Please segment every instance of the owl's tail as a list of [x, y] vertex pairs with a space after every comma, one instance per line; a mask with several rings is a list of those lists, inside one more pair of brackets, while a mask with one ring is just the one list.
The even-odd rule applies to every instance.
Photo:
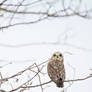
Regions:
[[57, 87], [62, 87], [60, 88], [64, 87], [64, 84], [61, 77], [60, 79], [58, 79], [56, 83]]

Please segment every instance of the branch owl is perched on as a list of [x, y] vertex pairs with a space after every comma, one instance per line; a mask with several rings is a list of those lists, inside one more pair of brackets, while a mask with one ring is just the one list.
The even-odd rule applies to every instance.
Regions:
[[65, 79], [65, 71], [63, 61], [63, 55], [59, 52], [55, 52], [57, 53], [54, 53], [50, 60], [49, 60], [47, 68], [48, 74], [51, 79], [57, 86], [58, 87], [62, 87], [60, 88], [64, 87], [64, 82], [63, 82]]

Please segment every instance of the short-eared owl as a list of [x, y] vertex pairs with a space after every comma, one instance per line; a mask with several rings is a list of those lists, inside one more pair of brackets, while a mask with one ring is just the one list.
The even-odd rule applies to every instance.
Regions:
[[60, 88], [64, 87], [64, 82], [63, 82], [65, 79], [65, 71], [63, 61], [63, 55], [59, 52], [55, 52], [57, 53], [54, 53], [50, 60], [49, 60], [47, 68], [48, 74], [51, 79], [55, 84], [56, 82], [57, 87], [62, 87]]

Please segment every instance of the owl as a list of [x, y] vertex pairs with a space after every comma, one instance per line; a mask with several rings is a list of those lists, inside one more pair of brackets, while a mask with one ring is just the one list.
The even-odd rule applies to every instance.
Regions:
[[62, 87], [60, 88], [64, 87], [65, 74], [65, 70], [63, 62], [63, 55], [59, 52], [57, 52], [53, 54], [51, 58], [50, 58], [48, 63], [47, 70], [49, 76], [52, 82], [53, 81], [57, 86], [58, 87]]

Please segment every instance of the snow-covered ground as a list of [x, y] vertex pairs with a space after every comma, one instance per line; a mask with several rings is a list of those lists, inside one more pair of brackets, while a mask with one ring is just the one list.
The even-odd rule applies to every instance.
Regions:
[[[0, 68], [0, 71], [3, 77], [7, 77], [12, 75], [24, 69], [30, 65], [31, 65], [34, 63], [39, 64], [47, 60], [51, 57], [54, 52], [59, 51], [64, 54], [64, 62], [66, 70], [66, 79], [80, 78], [84, 78], [85, 77], [92, 72], [92, 71], [89, 70], [92, 69], [92, 20], [89, 20], [78, 17], [74, 16], [76, 17], [72, 17], [64, 19], [45, 20], [41, 22], [35, 24], [22, 26], [18, 26], [7, 29], [6, 29], [2, 32], [1, 30], [0, 33], [0, 66], [1, 66], [6, 65], [3, 67], [4, 68]], [[90, 78], [90, 79], [78, 82], [74, 82], [68, 89], [67, 92], [91, 92], [92, 90], [92, 78]], [[52, 92], [50, 91], [57, 92], [58, 92], [62, 89], [57, 88], [55, 84], [54, 83], [50, 83], [50, 84], [43, 86], [44, 90], [44, 92]], [[15, 80], [11, 80], [11, 81], [1, 86], [2, 89], [8, 90], [12, 89], [11, 86], [12, 83], [13, 87], [14, 89], [18, 84], [12, 81], [14, 81]], [[50, 80], [47, 74], [46, 66], [42, 69], [44, 70], [42, 71], [46, 73], [43, 77], [43, 75], [41, 75], [41, 81], [43, 82], [48, 81]], [[31, 73], [27, 72], [26, 73], [23, 77], [19, 83], [20, 84], [25, 81], [28, 77], [28, 76], [31, 77]], [[41, 88], [39, 87], [37, 88], [33, 88], [29, 91], [32, 92], [41, 92]], [[34, 81], [34, 84], [38, 84], [38, 77], [36, 77]], [[67, 87], [68, 83], [65, 83], [65, 88]], [[7, 63], [12, 62], [12, 64], [10, 64]], [[4, 64], [8, 64], [9, 65], [7, 65]], [[75, 72], [75, 77], [74, 75]]]

